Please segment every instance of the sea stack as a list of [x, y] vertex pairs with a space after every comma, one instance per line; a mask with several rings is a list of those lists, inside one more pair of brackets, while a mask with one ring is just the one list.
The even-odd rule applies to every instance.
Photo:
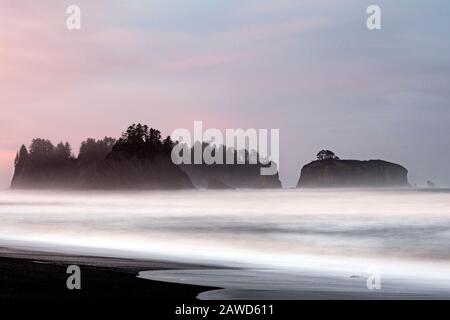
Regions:
[[302, 168], [300, 178], [296, 187], [318, 188], [325, 187], [335, 188], [340, 187], [396, 187], [409, 186], [407, 177], [408, 171], [406, 168], [400, 165], [382, 160], [370, 160], [366, 161], [354, 160], [341, 160], [332, 152], [328, 150], [322, 150], [317, 155], [318, 160], [313, 161]]

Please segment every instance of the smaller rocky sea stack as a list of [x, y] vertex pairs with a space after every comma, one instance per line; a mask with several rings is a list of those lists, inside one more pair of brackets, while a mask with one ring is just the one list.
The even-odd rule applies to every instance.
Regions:
[[301, 175], [296, 187], [388, 187], [409, 186], [407, 178], [408, 170], [402, 166], [397, 164], [381, 160], [370, 160], [366, 161], [352, 160], [341, 160], [332, 152], [328, 150], [322, 150], [317, 154], [318, 160], [312, 162], [304, 166], [301, 171]]

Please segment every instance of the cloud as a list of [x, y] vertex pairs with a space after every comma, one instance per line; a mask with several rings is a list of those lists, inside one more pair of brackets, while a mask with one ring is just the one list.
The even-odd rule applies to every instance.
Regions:
[[236, 54], [230, 54], [223, 53], [219, 54], [212, 54], [201, 56], [196, 56], [184, 59], [177, 60], [169, 63], [162, 67], [170, 71], [189, 71], [196, 70], [223, 65], [229, 63], [235, 62], [241, 58], [241, 56]]
[[[296, 144], [295, 150], [282, 151], [293, 170], [287, 175], [295, 177], [298, 164], [307, 161], [322, 144], [338, 146], [352, 156], [369, 157], [371, 152], [408, 162], [410, 155], [399, 151], [398, 144], [417, 153], [430, 154], [429, 145], [413, 145], [422, 133], [417, 129], [426, 118], [427, 138], [445, 146], [449, 130], [444, 124], [445, 106], [449, 104], [450, 95], [445, 85], [450, 79], [450, 46], [443, 39], [450, 24], [438, 7], [416, 1], [404, 8], [381, 0], [384, 27], [380, 32], [370, 33], [365, 28], [365, 1], [347, 0], [334, 4], [324, 0], [293, 1], [289, 0], [221, 1], [179, 1], [171, 0], [144, 2], [79, 1], [82, 8], [82, 31], [72, 33], [65, 28], [66, 8], [70, 1], [23, 1], [2, 2], [0, 12], [0, 134], [1, 164], [11, 172], [14, 153], [22, 143], [28, 144], [33, 137], [47, 137], [55, 142], [69, 140], [76, 149], [81, 140], [89, 136], [118, 135], [130, 122], [143, 121], [169, 132], [176, 127], [189, 127], [194, 119], [208, 120], [209, 125], [219, 127], [227, 126], [280, 128], [284, 145]], [[419, 164], [410, 171], [426, 170], [428, 166]], [[450, 151], [446, 151], [439, 159], [448, 159]], [[419, 12], [422, 20], [420, 24], [414, 23]], [[444, 173], [442, 180], [450, 181], [450, 176]], [[411, 93], [415, 100], [402, 98]]]
[[267, 41], [274, 37], [283, 37], [298, 33], [310, 32], [326, 26], [328, 22], [328, 20], [322, 18], [320, 19], [294, 19], [287, 21], [281, 21], [266, 23], [251, 24], [238, 27], [227, 31], [223, 36], [230, 39], [230, 41], [236, 41], [250, 44], [254, 41], [259, 40], [265, 40]]
[[275, 1], [267, 0], [253, 0], [249, 1], [244, 1], [238, 10], [239, 14], [245, 17], [252, 16], [271, 15], [279, 13], [288, 13], [293, 11], [297, 12], [300, 10], [307, 8], [315, 7], [315, 8], [324, 6], [329, 5], [329, 1], [321, 0], [305, 0], [301, 1], [287, 0], [279, 0]]

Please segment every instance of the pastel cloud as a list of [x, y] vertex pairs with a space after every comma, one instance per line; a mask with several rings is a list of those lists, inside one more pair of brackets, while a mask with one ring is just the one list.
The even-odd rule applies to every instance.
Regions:
[[[443, 183], [450, 183], [450, 174], [442, 176], [425, 164], [436, 160], [427, 155], [420, 163], [411, 160], [412, 153], [435, 154], [434, 147], [448, 150], [448, 118], [444, 111], [450, 100], [448, 89], [444, 84], [450, 80], [450, 49], [442, 34], [449, 26], [448, 20], [435, 18], [443, 14], [436, 8], [413, 0], [407, 8], [394, 6], [391, 2], [379, 1], [385, 13], [385, 29], [377, 33], [369, 33], [365, 28], [365, 8], [370, 1], [346, 0], [335, 5], [323, 0], [192, 1], [170, 0], [145, 2], [133, 0], [122, 2], [79, 0], [83, 15], [82, 31], [72, 33], [65, 28], [65, 9], [73, 1], [24, 1], [1, 3], [0, 11], [0, 186], [8, 186], [15, 152], [22, 143], [28, 144], [33, 137], [47, 137], [54, 141], [69, 140], [75, 149], [85, 137], [117, 136], [130, 122], [142, 121], [163, 129], [165, 134], [178, 127], [190, 127], [193, 120], [202, 120], [213, 127], [260, 127], [281, 128], [283, 173], [288, 185], [295, 182], [300, 164], [308, 161], [318, 148], [328, 146], [344, 156], [365, 158], [382, 157], [404, 163], [418, 179], [430, 178]], [[435, 138], [433, 144], [422, 144], [418, 151], [413, 142], [422, 137]], [[410, 23], [419, 12], [423, 15], [423, 28]], [[426, 106], [426, 117], [418, 104]]]

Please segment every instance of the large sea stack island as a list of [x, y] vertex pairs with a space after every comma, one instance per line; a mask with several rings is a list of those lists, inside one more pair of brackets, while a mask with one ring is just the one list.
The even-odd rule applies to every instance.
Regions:
[[11, 185], [13, 189], [151, 189], [189, 189], [193, 188], [189, 178], [178, 166], [172, 163], [170, 154], [174, 143], [169, 136], [163, 140], [160, 131], [141, 124], [132, 124], [117, 140], [109, 137], [99, 140], [89, 138], [81, 144], [80, 151], [78, 157], [73, 156], [69, 143], [60, 143], [55, 147], [48, 139], [34, 139], [28, 149], [23, 145], [16, 157], [14, 174]]
[[[264, 165], [260, 163], [250, 164], [248, 160], [250, 153], [244, 149], [246, 160], [245, 164], [238, 164], [237, 159], [243, 150], [238, 151], [221, 146], [225, 150], [224, 155], [228, 152], [234, 152], [235, 164], [186, 164], [178, 165], [174, 164], [171, 158], [172, 149], [178, 143], [173, 141], [169, 136], [163, 140], [159, 130], [140, 124], [132, 124], [122, 135], [119, 139], [108, 137], [98, 140], [90, 138], [82, 142], [78, 156], [73, 155], [70, 144], [61, 142], [55, 146], [47, 139], [33, 139], [29, 148], [22, 146], [17, 154], [15, 162], [15, 170], [11, 185], [11, 189], [70, 189], [121, 190], [135, 189], [150, 190], [163, 190], [205, 188], [210, 189], [265, 188], [281, 188], [281, 183], [277, 174], [272, 176], [260, 176], [260, 170]], [[206, 144], [198, 147], [207, 148]]]
[[342, 160], [329, 150], [321, 150], [317, 155], [317, 160], [303, 166], [297, 187], [316, 188], [326, 187], [330, 188], [349, 187], [405, 187], [409, 186], [407, 176], [408, 170], [401, 165], [381, 160], [369, 160], [365, 161], [355, 160]]

